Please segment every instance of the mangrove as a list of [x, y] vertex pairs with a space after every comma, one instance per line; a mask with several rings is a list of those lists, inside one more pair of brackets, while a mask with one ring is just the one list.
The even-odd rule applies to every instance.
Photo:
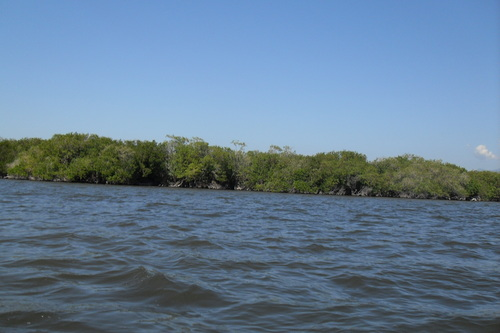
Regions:
[[234, 148], [214, 146], [199, 138], [191, 138], [169, 135], [164, 142], [132, 140], [126, 141], [113, 139], [92, 134], [69, 133], [55, 135], [49, 139], [26, 138], [18, 140], [10, 139], [0, 139], [0, 176], [4, 178], [106, 184], [147, 185], [292, 193], [435, 199], [500, 201], [500, 173], [491, 171], [469, 171], [456, 165], [436, 160], [428, 160], [411, 154], [368, 161], [365, 155], [351, 151], [335, 151], [308, 156], [295, 153], [288, 147], [271, 146], [267, 152], [255, 151], [245, 151], [245, 143], [233, 141]]

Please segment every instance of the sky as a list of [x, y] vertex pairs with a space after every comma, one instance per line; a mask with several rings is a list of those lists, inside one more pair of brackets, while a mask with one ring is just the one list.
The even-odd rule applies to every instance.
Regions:
[[368, 160], [410, 154], [459, 165], [468, 169], [500, 170], [500, 0], [344, 0], [167, 1], [40, 0], [0, 0], [0, 137], [10, 139], [33, 137], [48, 139], [53, 135], [73, 132], [93, 134], [124, 140], [168, 140], [167, 135], [198, 137], [213, 145], [233, 148], [232, 140], [244, 142], [247, 150], [267, 151], [271, 145], [288, 146], [298, 154], [311, 155], [321, 152], [349, 150], [365, 154]]

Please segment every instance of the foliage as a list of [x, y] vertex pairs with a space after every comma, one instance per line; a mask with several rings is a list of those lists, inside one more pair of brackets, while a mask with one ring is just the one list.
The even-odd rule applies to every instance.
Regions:
[[485, 200], [496, 201], [500, 201], [500, 173], [496, 172], [488, 171], [471, 171], [468, 173], [469, 181], [466, 187], [468, 192], [468, 196], [472, 198], [477, 198]]
[[26, 138], [24, 139], [16, 140], [0, 139], [0, 176], [3, 177], [8, 174], [8, 168], [10, 164], [14, 162], [17, 157], [23, 152], [37, 145], [43, 140], [35, 138], [30, 139]]
[[469, 178], [466, 170], [457, 166], [433, 160], [426, 160], [420, 157], [412, 155], [405, 155], [392, 158], [377, 160], [373, 163], [378, 173], [379, 177], [375, 179], [376, 185], [382, 196], [393, 196], [419, 198], [458, 199], [467, 197], [467, 192], [466, 188]]
[[213, 146], [201, 139], [169, 136], [167, 141], [160, 143], [153, 141], [121, 141], [89, 134], [70, 133], [55, 135], [49, 140], [38, 139], [0, 140], [0, 176], [40, 180], [121, 184], [141, 184], [234, 189], [294, 193], [323, 193], [327, 194], [446, 199], [473, 199], [500, 201], [500, 173], [487, 171], [468, 171], [458, 166], [434, 160], [427, 160], [412, 154], [368, 161], [365, 155], [350, 151], [330, 152], [307, 156], [297, 154], [288, 147], [271, 146], [267, 152], [251, 151], [245, 153], [245, 143], [234, 141], [235, 149]]

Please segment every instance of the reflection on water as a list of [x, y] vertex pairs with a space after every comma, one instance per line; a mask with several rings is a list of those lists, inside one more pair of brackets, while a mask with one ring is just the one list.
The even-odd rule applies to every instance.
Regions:
[[276, 332], [299, 331], [316, 332], [357, 331], [399, 332], [403, 331], [500, 332], [500, 212], [498, 203], [483, 203], [318, 196], [140, 187], [89, 185], [0, 180], [0, 330], [17, 332], [149, 332], [170, 331], [193, 332]]

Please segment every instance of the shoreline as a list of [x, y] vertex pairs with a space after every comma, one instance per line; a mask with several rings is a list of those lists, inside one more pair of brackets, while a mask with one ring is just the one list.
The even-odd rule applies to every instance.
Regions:
[[301, 155], [294, 152], [288, 147], [271, 146], [268, 152], [244, 151], [244, 143], [235, 143], [235, 149], [213, 146], [199, 138], [188, 139], [183, 137], [169, 136], [170, 140], [160, 143], [153, 141], [123, 141], [87, 134], [69, 133], [55, 135], [50, 139], [0, 140], [0, 177], [5, 176], [9, 179], [21, 179], [66, 182], [157, 186], [238, 190], [246, 190], [258, 192], [316, 194], [349, 196], [472, 201], [500, 201], [500, 173], [489, 171], [468, 171], [462, 167], [438, 160], [429, 160], [410, 154], [367, 161], [366, 155], [352, 151], [334, 151], [312, 155]]
[[213, 182], [209, 184], [184, 184], [184, 182], [160, 183], [131, 183], [127, 184], [109, 183], [84, 182], [61, 180], [62, 179], [49, 180], [37, 179], [33, 177], [28, 178], [24, 177], [12, 176], [8, 175], [0, 178], [6, 180], [11, 180], [60, 183], [77, 184], [102, 185], [119, 186], [159, 187], [192, 189], [226, 191], [239, 191], [268, 193], [289, 194], [332, 196], [355, 197], [378, 198], [401, 199], [424, 200], [455, 201], [484, 202], [500, 202], [495, 200], [484, 200], [480, 197], [427, 197], [420, 195], [414, 195], [406, 193], [400, 193], [393, 196], [374, 195], [370, 195], [368, 189], [365, 189], [353, 194], [346, 194], [345, 191], [333, 191], [326, 193], [319, 191], [317, 193], [307, 192], [291, 191], [285, 192], [265, 190], [254, 190], [239, 186], [232, 188]]

